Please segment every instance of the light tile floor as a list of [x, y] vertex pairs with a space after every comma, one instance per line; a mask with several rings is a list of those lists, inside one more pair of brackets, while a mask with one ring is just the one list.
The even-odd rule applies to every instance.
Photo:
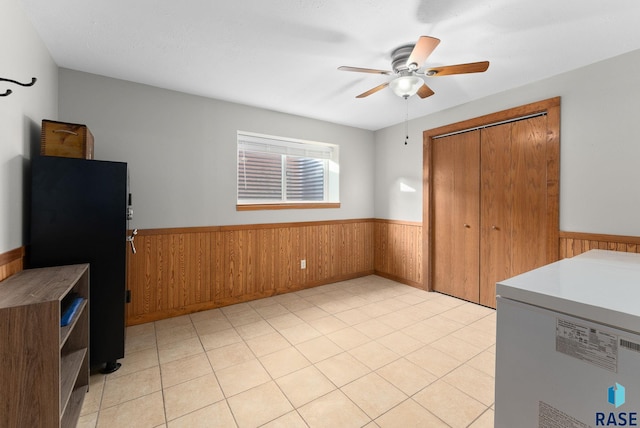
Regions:
[[494, 310], [436, 293], [428, 293], [375, 275], [127, 328], [126, 353], [121, 369], [110, 375], [92, 374], [79, 425], [83, 427], [339, 427], [493, 427], [495, 344], [496, 315]]

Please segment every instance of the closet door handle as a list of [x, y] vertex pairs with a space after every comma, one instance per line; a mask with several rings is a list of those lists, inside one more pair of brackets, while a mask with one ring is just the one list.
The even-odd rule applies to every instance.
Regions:
[[491, 226], [492, 230], [496, 230], [497, 231], [501, 229], [497, 226], [495, 225], [493, 225]]
[[462, 225], [466, 228], [471, 228], [471, 226], [469, 224], [465, 223]]

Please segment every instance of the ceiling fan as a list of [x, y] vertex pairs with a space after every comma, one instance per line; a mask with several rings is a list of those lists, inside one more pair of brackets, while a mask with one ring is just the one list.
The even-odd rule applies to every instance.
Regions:
[[423, 64], [440, 42], [437, 38], [422, 35], [415, 44], [408, 44], [396, 48], [391, 55], [393, 71], [365, 68], [345, 66], [338, 67], [338, 70], [387, 75], [398, 75], [395, 79], [377, 86], [355, 97], [364, 98], [389, 86], [397, 95], [406, 99], [415, 94], [424, 99], [434, 94], [433, 90], [426, 85], [422, 76], [432, 77], [459, 74], [483, 72], [487, 70], [490, 62], [486, 61], [428, 68], [421, 68]]

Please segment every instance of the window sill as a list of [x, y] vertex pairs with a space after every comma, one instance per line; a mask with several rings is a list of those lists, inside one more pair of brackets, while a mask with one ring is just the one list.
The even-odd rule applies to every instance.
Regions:
[[270, 210], [297, 209], [313, 209], [336, 208], [340, 208], [340, 202], [331, 202], [329, 203], [293, 203], [271, 204], [236, 204], [236, 211]]

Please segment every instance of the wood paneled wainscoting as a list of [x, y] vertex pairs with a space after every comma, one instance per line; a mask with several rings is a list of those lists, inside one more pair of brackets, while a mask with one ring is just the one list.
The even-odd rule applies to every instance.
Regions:
[[[374, 273], [374, 219], [352, 220], [191, 228], [139, 230], [136, 240], [137, 254], [128, 254], [128, 286], [131, 291], [131, 302], [127, 307], [127, 324], [132, 325], [306, 288]], [[301, 260], [306, 260], [306, 269], [301, 269]]]
[[[128, 286], [132, 293], [132, 302], [127, 307], [127, 324], [132, 325], [286, 292], [293, 291], [374, 273], [407, 284], [423, 288], [422, 249], [422, 223], [377, 219], [358, 219], [354, 220], [193, 228], [140, 230], [136, 239], [137, 255], [128, 255]], [[592, 249], [601, 249], [640, 253], [640, 237], [596, 234], [560, 231], [558, 244], [560, 258], [572, 257]], [[24, 269], [25, 246], [0, 254], [0, 281]], [[300, 269], [301, 259], [306, 260], [306, 269]]]
[[25, 247], [20, 247], [13, 250], [0, 254], [0, 281], [4, 280], [14, 274], [19, 272], [23, 270], [24, 265]]
[[561, 231], [559, 235], [559, 252], [560, 258], [567, 258], [572, 257], [593, 249], [598, 249], [636, 253], [640, 253], [640, 237], [612, 235], [573, 232], [563, 232]]
[[375, 247], [374, 252], [375, 274], [416, 287], [424, 289], [422, 262], [422, 223], [391, 220], [375, 219], [374, 238]]

